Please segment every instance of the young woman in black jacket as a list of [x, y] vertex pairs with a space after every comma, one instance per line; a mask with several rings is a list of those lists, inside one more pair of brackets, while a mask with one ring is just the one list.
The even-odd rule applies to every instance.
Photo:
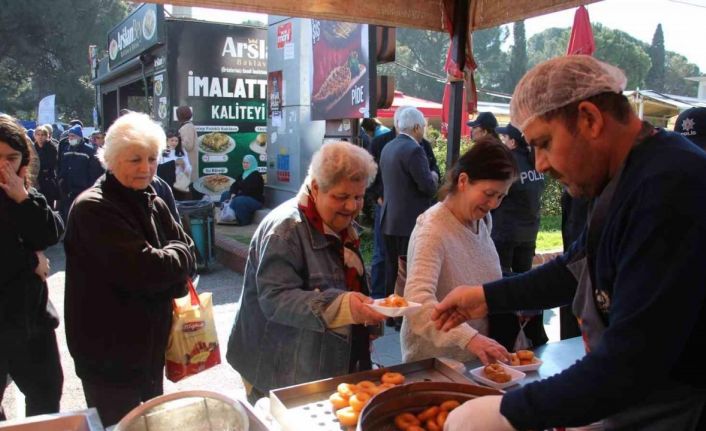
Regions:
[[[44, 197], [30, 186], [30, 167], [36, 164], [33, 148], [22, 127], [18, 125], [12, 117], [0, 114], [0, 259], [2, 266], [0, 273], [0, 357], [0, 403], [5, 389], [5, 377], [9, 374], [26, 397], [26, 416], [59, 412], [63, 378], [55, 332], [59, 322], [57, 314], [49, 300], [46, 281], [49, 274], [49, 262], [42, 250], [56, 243], [63, 232], [63, 227], [60, 217], [52, 211]], [[0, 421], [5, 418], [0, 407]]]

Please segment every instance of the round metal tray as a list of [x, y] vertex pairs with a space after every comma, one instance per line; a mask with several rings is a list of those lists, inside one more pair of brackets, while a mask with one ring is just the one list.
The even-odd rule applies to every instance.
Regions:
[[456, 400], [462, 403], [476, 397], [488, 395], [502, 395], [501, 391], [476, 385], [447, 382], [417, 382], [391, 388], [375, 396], [362, 410], [356, 431], [397, 431], [394, 422], [394, 417], [405, 412], [418, 413], [430, 406], [438, 405], [447, 400]]

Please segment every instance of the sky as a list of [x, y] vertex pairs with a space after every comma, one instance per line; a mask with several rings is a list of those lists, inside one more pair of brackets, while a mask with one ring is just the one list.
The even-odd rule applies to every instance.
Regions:
[[[649, 44], [652, 40], [657, 24], [662, 23], [666, 49], [683, 55], [699, 67], [702, 73], [706, 73], [706, 4], [706, 0], [603, 0], [586, 6], [592, 23], [598, 22], [610, 28], [621, 30]], [[525, 20], [527, 38], [548, 28], [555, 27], [572, 27], [575, 8]], [[194, 18], [237, 23], [247, 19], [256, 19], [267, 23], [267, 15], [198, 8], [194, 8]]]

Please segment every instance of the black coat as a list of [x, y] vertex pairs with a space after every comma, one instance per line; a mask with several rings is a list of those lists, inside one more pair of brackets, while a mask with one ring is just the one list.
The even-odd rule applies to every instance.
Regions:
[[384, 187], [384, 202], [382, 207], [381, 230], [385, 235], [402, 236], [410, 236], [419, 215], [428, 209], [437, 190], [438, 181], [434, 179], [425, 152], [418, 142], [408, 135], [401, 134], [386, 145], [381, 154], [380, 165]]
[[[382, 173], [380, 167], [380, 159], [382, 151], [387, 143], [393, 140], [397, 135], [394, 127], [392, 130], [374, 138], [372, 140], [367, 148], [369, 152], [373, 157], [379, 168], [377, 172], [376, 177], [372, 184], [368, 188], [367, 193], [372, 200], [376, 202], [378, 198], [384, 198], [384, 189], [382, 179]], [[429, 169], [440, 175], [440, 170], [432, 149], [431, 144], [427, 139], [422, 139], [421, 145], [424, 151], [429, 164]]]
[[43, 250], [56, 243], [63, 232], [63, 225], [60, 217], [49, 208], [44, 197], [34, 190], [30, 188], [30, 198], [19, 204], [9, 198], [4, 191], [0, 190], [0, 259], [2, 266], [0, 273], [0, 330], [19, 330], [28, 334], [57, 327], [59, 321], [53, 306], [48, 299], [47, 284], [33, 272], [39, 263], [35, 252]]
[[259, 201], [264, 203], [264, 180], [259, 172], [253, 172], [244, 179], [239, 176], [231, 186], [229, 192], [231, 195], [240, 196], [242, 195], [251, 197]]
[[545, 187], [544, 175], [535, 170], [531, 154], [527, 149], [515, 148], [512, 152], [519, 169], [519, 177], [511, 186], [507, 195], [503, 200], [500, 206], [492, 212], [493, 222], [492, 238], [496, 243], [501, 242], [515, 243], [520, 242], [535, 242], [539, 231], [540, 223], [541, 197]]
[[48, 202], [52, 202], [60, 199], [59, 189], [57, 180], [58, 158], [58, 150], [51, 141], [46, 141], [42, 147], [36, 144], [35, 147], [39, 160], [39, 171], [37, 177], [37, 187], [40, 193], [44, 195]]
[[186, 295], [185, 282], [195, 269], [193, 242], [173, 219], [164, 201], [156, 196], [151, 187], [144, 191], [136, 191], [123, 187], [112, 174], [108, 173], [75, 201], [65, 236], [66, 264], [65, 318], [68, 348], [74, 359], [78, 376], [93, 382], [129, 384], [140, 382], [164, 365], [164, 358], [172, 314], [171, 299]]

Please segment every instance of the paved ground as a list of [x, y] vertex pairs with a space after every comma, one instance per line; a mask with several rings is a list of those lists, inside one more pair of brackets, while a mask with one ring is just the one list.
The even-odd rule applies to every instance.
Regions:
[[[202, 274], [199, 283], [199, 291], [209, 291], [213, 293], [216, 324], [224, 358], [226, 344], [237, 309], [242, 286], [242, 275], [229, 270], [219, 264], [215, 264], [209, 271]], [[241, 377], [224, 360], [223, 364], [181, 381], [175, 384], [165, 379], [165, 393], [186, 390], [208, 390], [222, 393], [233, 398], [246, 399]], [[80, 381], [75, 374], [73, 362], [66, 345], [63, 323], [57, 331], [65, 380], [61, 408], [62, 412], [80, 410], [86, 407]], [[47, 255], [51, 261], [52, 273], [49, 279], [50, 298], [63, 318], [64, 276], [65, 261], [62, 245], [49, 248]], [[386, 334], [374, 342], [373, 355], [373, 362], [385, 366], [401, 363], [399, 333], [386, 327]], [[3, 404], [9, 419], [24, 417], [24, 398], [13, 383], [5, 393]], [[558, 339], [558, 315], [553, 311], [545, 312], [545, 324], [551, 342]]]

